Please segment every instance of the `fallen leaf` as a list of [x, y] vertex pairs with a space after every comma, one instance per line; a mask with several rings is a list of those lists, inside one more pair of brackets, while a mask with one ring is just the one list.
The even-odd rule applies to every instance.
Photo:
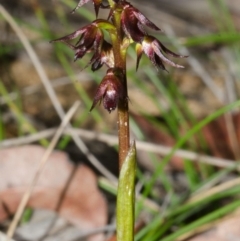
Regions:
[[236, 241], [240, 240], [240, 230], [239, 226], [240, 220], [240, 213], [239, 211], [233, 215], [232, 215], [226, 218], [214, 226], [214, 227], [207, 231], [187, 240], [188, 241]]
[[[28, 206], [34, 208], [43, 208], [53, 210], [57, 210], [61, 216], [68, 220], [72, 224], [82, 229], [89, 229], [105, 225], [107, 221], [107, 208], [105, 199], [99, 191], [97, 187], [97, 179], [94, 173], [87, 167], [83, 165], [75, 166], [69, 160], [66, 153], [59, 151], [54, 151], [51, 155], [36, 185], [29, 201]], [[14, 214], [21, 199], [26, 189], [36, 172], [40, 158], [41, 158], [46, 150], [39, 146], [29, 145], [27, 146], [19, 147], [0, 150], [0, 174], [1, 178], [0, 187], [0, 221], [6, 219], [10, 214]]]

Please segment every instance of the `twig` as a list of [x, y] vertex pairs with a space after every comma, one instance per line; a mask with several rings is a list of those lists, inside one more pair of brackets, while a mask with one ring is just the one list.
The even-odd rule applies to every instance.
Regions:
[[201, 200], [214, 195], [215, 194], [222, 192], [231, 188], [235, 186], [240, 185], [240, 178], [235, 178], [235, 179], [225, 182], [221, 184], [206, 191], [199, 193], [196, 195], [190, 198], [187, 202], [188, 203], [192, 203], [197, 202]]
[[89, 236], [93, 236], [92, 235], [101, 233], [106, 232], [112, 232], [116, 229], [116, 225], [114, 224], [110, 224], [102, 227], [98, 227], [90, 230], [81, 230], [74, 228], [76, 227], [71, 227], [64, 230], [64, 231], [54, 235], [47, 238], [48, 241], [58, 241], [64, 239], [64, 240], [66, 239], [62, 237], [67, 237], [67, 240], [75, 241], [85, 239]]
[[[81, 75], [82, 79], [80, 80], [81, 82], [85, 81], [89, 81], [87, 80], [86, 80], [89, 76], [90, 75], [86, 73], [82, 71], [81, 70], [81, 74], [78, 74], [72, 76], [68, 76], [52, 79], [51, 79], [50, 83], [52, 86], [54, 88], [66, 85], [72, 84], [72, 81], [70, 81], [70, 78], [74, 78], [79, 79], [77, 78]], [[29, 95], [33, 94], [39, 90], [41, 86], [41, 84], [37, 84], [35, 85], [29, 86], [22, 89], [20, 92], [21, 95]], [[8, 98], [11, 100], [16, 100], [19, 95], [20, 94], [16, 92], [12, 92], [8, 94]], [[0, 97], [0, 105], [6, 104], [7, 101], [6, 100], [4, 97]]]
[[[219, 158], [206, 155], [202, 155], [195, 152], [180, 149], [174, 152], [174, 156], [180, 157], [192, 161], [196, 161], [223, 168], [229, 167], [228, 168], [236, 166], [236, 170], [240, 170], [240, 168], [236, 162], [232, 160], [228, 159]], [[118, 142], [118, 137], [114, 135], [105, 134], [81, 129], [73, 128], [67, 128], [64, 130], [64, 134], [68, 134], [73, 133], [89, 140], [95, 140], [102, 141], [112, 146], [116, 145]], [[0, 148], [6, 148], [11, 146], [15, 146], [27, 144], [38, 141], [43, 138], [47, 138], [51, 136], [56, 132], [56, 127], [51, 129], [45, 130], [36, 134], [29, 135], [29, 136], [6, 140], [0, 142]], [[149, 143], [150, 142], [137, 141], [137, 149], [162, 155], [168, 155], [171, 151], [172, 147], [169, 147], [157, 144]]]
[[25, 136], [18, 137], [16, 138], [6, 139], [0, 142], [0, 149], [7, 148], [15, 146], [24, 145], [39, 141], [39, 140], [50, 137], [55, 133], [57, 128], [50, 128], [52, 129], [47, 129], [43, 131]]
[[28, 188], [25, 192], [23, 196], [15, 214], [13, 220], [10, 225], [7, 232], [7, 237], [10, 239], [12, 237], [18, 223], [26, 206], [35, 185], [50, 155], [57, 143], [62, 134], [65, 127], [66, 127], [73, 115], [76, 111], [80, 104], [80, 102], [79, 101], [74, 103], [74, 104], [63, 119], [61, 124], [60, 126], [53, 137], [52, 140], [43, 156], [40, 161], [36, 172]]

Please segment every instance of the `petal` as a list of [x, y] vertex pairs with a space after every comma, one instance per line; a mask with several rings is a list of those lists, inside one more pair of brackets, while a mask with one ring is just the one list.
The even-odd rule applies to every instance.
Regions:
[[159, 28], [146, 17], [137, 9], [133, 7], [131, 7], [132, 10], [137, 19], [141, 22], [141, 24], [145, 25], [150, 28], [158, 31], [160, 30], [161, 32], [161, 29]]
[[155, 67], [158, 69], [159, 68], [163, 70], [166, 70], [168, 72], [165, 67], [161, 59], [158, 55], [155, 54], [154, 59], [155, 57]]
[[112, 58], [113, 58], [112, 49], [112, 45], [106, 41], [104, 39], [103, 42], [101, 46], [100, 51], [95, 51], [95, 52], [90, 60], [87, 64], [83, 69], [87, 68], [90, 65], [92, 65], [91, 68], [92, 71], [95, 71], [99, 69], [105, 64], [110, 68], [112, 68], [114, 65]]
[[96, 35], [97, 33], [98, 28], [92, 23], [93, 24], [88, 25], [86, 28], [86, 30], [79, 39], [76, 44], [76, 45], [80, 44], [81, 45], [86, 44], [84, 45], [89, 45], [89, 42], [93, 43]]
[[99, 8], [100, 8], [102, 4], [102, 0], [93, 0], [94, 7], [96, 16], [97, 17], [99, 12]]
[[146, 36], [142, 42], [142, 48], [145, 54], [149, 57], [154, 51], [152, 47], [151, 40], [151, 38], [149, 41], [149, 36]]
[[77, 6], [73, 9], [71, 13], [74, 13], [77, 9], [81, 7], [85, 4], [91, 0], [80, 0]]
[[94, 97], [93, 103], [90, 109], [90, 113], [99, 101], [100, 103], [105, 93], [107, 88], [107, 84], [105, 80], [104, 82], [104, 78], [103, 80], [98, 87], [97, 91]]
[[88, 49], [84, 46], [80, 46], [82, 47], [80, 48], [81, 47], [77, 48], [74, 58], [74, 61], [78, 60], [76, 59], [81, 59], [86, 53]]
[[99, 69], [103, 66], [103, 64], [101, 60], [102, 59], [96, 59], [92, 64], [91, 69], [93, 72]]
[[79, 40], [75, 43], [75, 47], [76, 46], [84, 44], [84, 39], [85, 33], [84, 33], [80, 36]]
[[100, 53], [101, 48], [103, 41], [103, 34], [101, 30], [98, 30], [95, 36], [95, 39], [93, 45], [94, 50]]
[[148, 54], [147, 55], [150, 60], [157, 69], [158, 67], [158, 61], [157, 63], [158, 59], [157, 61], [155, 53], [153, 50], [154, 49], [149, 49]]
[[173, 52], [164, 46], [161, 42], [157, 40], [156, 43], [157, 41], [156, 45], [159, 45], [159, 50], [160, 48], [167, 54], [168, 54], [173, 57], [180, 58], [185, 58], [189, 56], [180, 55]]
[[157, 56], [158, 55], [161, 59], [161, 60], [170, 65], [177, 68], [184, 68], [184, 66], [176, 64], [167, 58], [162, 54], [161, 49], [160, 49], [158, 44], [156, 44], [156, 41], [153, 41], [152, 46], [153, 49]]
[[[97, 36], [97, 34], [93, 33], [89, 33], [87, 32], [83, 34], [83, 35], [78, 42], [81, 41], [79, 42], [81, 43], [74, 48], [78, 51], [76, 52], [75, 56], [75, 60], [79, 58], [81, 58], [89, 51], [93, 49], [95, 51], [99, 51], [97, 52], [101, 51], [96, 49], [100, 49], [100, 46], [102, 42], [102, 34], [101, 36]], [[79, 50], [79, 53], [77, 53], [78, 52]]]
[[84, 27], [70, 34], [60, 38], [50, 41], [50, 43], [60, 41], [64, 42], [67, 41], [71, 40], [77, 37], [82, 34], [87, 30], [87, 26]]
[[132, 11], [131, 11], [127, 8], [122, 12], [121, 21], [121, 22], [123, 30], [128, 37], [132, 39], [136, 42], [141, 42], [141, 41], [145, 34], [139, 27], [138, 20]]
[[142, 55], [143, 49], [142, 50], [142, 45], [140, 44], [136, 44], [135, 50], [136, 50], [137, 55], [136, 70], [137, 72], [139, 65]]
[[90, 1], [91, 1], [93, 2], [95, 11], [96, 17], [98, 16], [99, 8], [102, 7], [106, 7], [102, 5], [102, 0], [80, 0], [78, 4], [72, 11], [73, 14], [78, 8], [82, 7], [82, 6]]
[[109, 88], [106, 92], [105, 96], [103, 98], [103, 105], [106, 110], [108, 110], [109, 113], [111, 113], [111, 111], [115, 110], [118, 104], [119, 98], [117, 91], [113, 88]]
[[75, 47], [76, 50], [80, 49], [84, 49], [82, 48], [86, 49], [86, 52], [92, 48], [94, 44], [95, 39], [93, 38], [83, 38], [81, 42], [82, 43], [76, 46]]
[[109, 68], [113, 68], [115, 63], [114, 62], [114, 58], [112, 46], [111, 44], [104, 40], [102, 44], [100, 56], [100, 61], [101, 65], [99, 65], [99, 69], [104, 64]]
[[88, 67], [90, 66], [88, 65], [92, 65], [91, 70], [94, 71], [95, 71], [102, 67], [103, 63], [101, 61], [101, 55], [96, 52], [95, 52], [91, 59], [90, 60], [83, 68], [82, 70], [81, 68], [81, 71], [87, 68]]
[[143, 34], [144, 32], [144, 35], [147, 35], [147, 32], [145, 31], [142, 23], [138, 22], [137, 25], [139, 29]]

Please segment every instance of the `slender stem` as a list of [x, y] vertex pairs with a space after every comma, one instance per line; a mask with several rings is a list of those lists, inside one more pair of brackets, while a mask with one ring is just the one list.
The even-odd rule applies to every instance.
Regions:
[[121, 35], [121, 27], [120, 18], [121, 10], [118, 11], [116, 10], [113, 17], [114, 25], [115, 25], [117, 30], [117, 34], [111, 34], [113, 49], [115, 64], [115, 68], [118, 68], [122, 70], [123, 74], [123, 78], [122, 80], [126, 95], [125, 98], [120, 100], [118, 104], [118, 125], [119, 147], [119, 170], [120, 170], [129, 150], [130, 143], [129, 130], [129, 121], [128, 100], [127, 87], [126, 64], [126, 47], [123, 46], [123, 41]]
[[[129, 150], [129, 144], [130, 140], [129, 135], [129, 119], [128, 104], [127, 100], [122, 100], [124, 101], [120, 101], [118, 107], [118, 126], [119, 146], [119, 169], [121, 169], [121, 167], [126, 157]], [[123, 76], [125, 77], [124, 79], [125, 85], [127, 85], [127, 81], [126, 74]], [[127, 87], [126, 90], [127, 92]]]

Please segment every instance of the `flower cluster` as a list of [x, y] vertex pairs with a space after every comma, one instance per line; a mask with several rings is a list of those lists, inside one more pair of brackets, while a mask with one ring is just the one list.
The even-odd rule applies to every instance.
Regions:
[[[92, 56], [87, 66], [91, 65], [91, 69], [94, 71], [106, 65], [108, 69], [106, 75], [101, 82], [95, 95], [91, 110], [95, 107], [97, 103], [102, 101], [104, 108], [110, 112], [116, 108], [120, 100], [128, 100], [127, 92], [124, 88], [122, 73], [115, 65], [115, 61], [113, 51], [113, 42], [117, 39], [123, 42], [128, 39], [128, 43], [135, 43], [137, 56], [136, 69], [138, 68], [141, 57], [143, 53], [147, 56], [156, 68], [166, 70], [164, 64], [167, 64], [177, 68], [183, 68], [183, 66], [176, 64], [167, 58], [166, 55], [179, 58], [187, 57], [175, 53], [166, 48], [160, 41], [153, 36], [147, 34], [145, 27], [147, 27], [157, 31], [162, 31], [138, 10], [125, 0], [111, 0], [107, 6], [103, 5], [102, 0], [80, 0], [73, 12], [80, 7], [89, 2], [93, 3], [97, 17], [100, 8], [109, 8], [110, 10], [108, 20], [101, 19], [97, 19], [91, 23], [66, 36], [52, 41], [53, 42], [62, 42], [66, 44], [75, 51], [75, 55], [74, 60], [81, 59], [86, 53], [93, 52]], [[116, 36], [112, 38], [111, 37], [112, 43], [107, 42], [104, 35], [107, 30], [111, 36]], [[118, 13], [120, 27], [114, 20], [114, 14]], [[73, 44], [70, 41], [78, 37], [77, 43]]]

